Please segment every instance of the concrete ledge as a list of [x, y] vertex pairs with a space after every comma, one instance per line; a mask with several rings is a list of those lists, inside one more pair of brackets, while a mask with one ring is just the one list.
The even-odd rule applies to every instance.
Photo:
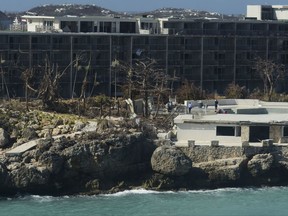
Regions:
[[5, 155], [8, 156], [15, 156], [20, 155], [26, 151], [30, 150], [31, 149], [37, 145], [39, 144], [40, 139], [36, 139], [38, 140], [33, 140], [23, 144], [11, 150], [6, 152]]
[[248, 147], [249, 145], [249, 141], [243, 141], [242, 143], [242, 147]]
[[273, 140], [271, 139], [265, 139], [267, 140], [262, 140], [262, 147], [269, 147], [273, 146]]
[[279, 143], [288, 143], [288, 137], [281, 137], [278, 142]]
[[195, 140], [188, 140], [188, 147], [194, 147], [195, 145]]
[[219, 141], [217, 140], [211, 140], [211, 142], [210, 146], [213, 147], [219, 147]]
[[189, 147], [188, 144], [189, 143], [175, 143], [175, 146], [178, 147], [182, 147], [185, 148], [183, 147], [187, 148]]

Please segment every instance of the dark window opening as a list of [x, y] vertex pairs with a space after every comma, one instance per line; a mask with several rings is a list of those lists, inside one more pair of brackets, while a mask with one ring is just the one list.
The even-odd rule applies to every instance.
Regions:
[[235, 135], [236, 137], [240, 137], [241, 135], [241, 126], [240, 128], [239, 126], [235, 128]]
[[284, 126], [283, 131], [283, 135], [284, 137], [288, 137], [288, 126]]
[[249, 141], [252, 142], [261, 142], [262, 140], [269, 139], [269, 126], [250, 126]]
[[94, 28], [93, 30], [93, 24], [95, 23], [87, 21], [86, 23], [86, 21], [82, 21], [80, 24], [80, 32], [93, 32]]
[[235, 127], [231, 126], [217, 126], [216, 129], [216, 136], [234, 136], [235, 134]]
[[133, 22], [121, 22], [120, 25], [120, 33], [136, 33], [136, 24]]
[[102, 32], [110, 33], [113, 32], [112, 29], [114, 30], [112, 24], [112, 22], [100, 22], [100, 26], [99, 31]]
[[74, 21], [61, 21], [60, 26], [60, 27], [63, 31], [64, 32], [78, 32], [78, 22]]

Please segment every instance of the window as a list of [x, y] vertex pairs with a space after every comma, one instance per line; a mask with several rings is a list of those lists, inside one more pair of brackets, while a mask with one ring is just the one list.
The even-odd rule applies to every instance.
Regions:
[[283, 131], [283, 135], [284, 137], [288, 137], [288, 126], [284, 126]]
[[233, 126], [217, 126], [216, 129], [216, 136], [235, 136], [235, 127]]
[[249, 142], [261, 142], [262, 140], [269, 139], [269, 126], [250, 126], [249, 137]]
[[53, 21], [44, 21], [43, 24], [45, 26], [53, 26]]

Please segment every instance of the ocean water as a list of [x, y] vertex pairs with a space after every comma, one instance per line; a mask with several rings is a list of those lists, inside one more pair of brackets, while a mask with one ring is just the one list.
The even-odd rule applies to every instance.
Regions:
[[138, 190], [126, 191], [111, 195], [83, 196], [67, 196], [61, 197], [39, 196], [33, 195], [10, 198], [1, 198], [0, 203], [0, 216], [7, 216], [72, 216], [137, 216], [165, 216], [169, 215], [174, 216], [199, 216], [203, 215], [224, 216], [249, 216], [273, 216], [283, 216], [288, 215], [288, 187], [266, 187], [264, 188], [233, 188], [210, 190], [191, 191], [183, 192], [157, 192], [142, 190]]

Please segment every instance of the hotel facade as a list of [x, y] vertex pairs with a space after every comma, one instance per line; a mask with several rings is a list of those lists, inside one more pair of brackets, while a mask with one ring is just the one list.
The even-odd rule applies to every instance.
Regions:
[[[89, 59], [88, 87], [87, 91], [93, 94], [103, 94], [114, 96], [114, 85], [123, 81], [121, 74], [117, 69], [112, 67], [112, 62], [117, 59], [132, 65], [135, 60], [148, 57], [156, 60], [160, 67], [164, 69], [170, 75], [179, 77], [174, 86], [175, 90], [185, 79], [208, 92], [217, 92], [221, 94], [230, 83], [235, 83], [245, 87], [251, 91], [257, 87], [262, 88], [262, 82], [254, 67], [255, 58], [259, 57], [272, 60], [288, 66], [288, 23], [284, 20], [258, 20], [249, 13], [246, 20], [221, 20], [164, 18], [158, 19], [149, 17], [133, 18], [109, 17], [74, 17], [22, 16], [22, 22], [12, 25], [10, 31], [0, 31], [1, 78], [2, 82], [1, 88], [2, 96], [8, 92], [10, 96], [20, 97], [24, 96], [24, 85], [20, 74], [27, 69], [33, 70], [35, 77], [34, 83], [39, 82], [47, 60], [53, 65], [65, 73], [61, 80], [60, 87], [61, 95], [65, 97], [78, 96], [85, 73], [75, 67], [75, 60], [78, 56], [82, 56], [82, 66], [86, 65]], [[288, 88], [286, 80], [277, 85], [278, 92], [287, 92]], [[94, 83], [96, 75], [98, 84], [95, 88]], [[117, 95], [121, 95], [120, 88], [117, 88]]]

